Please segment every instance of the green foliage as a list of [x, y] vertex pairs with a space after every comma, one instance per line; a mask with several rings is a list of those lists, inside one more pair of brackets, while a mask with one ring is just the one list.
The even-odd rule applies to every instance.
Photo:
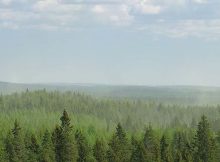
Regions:
[[75, 138], [77, 143], [78, 153], [78, 157], [77, 162], [87, 162], [92, 161], [91, 157], [90, 156], [90, 151], [91, 151], [87, 141], [85, 137], [80, 130], [77, 130], [75, 134]]
[[97, 162], [107, 162], [107, 158], [106, 153], [107, 150], [105, 144], [103, 140], [97, 139], [94, 145], [93, 150], [93, 154]]
[[195, 141], [196, 149], [195, 156], [196, 160], [203, 162], [213, 162], [214, 160], [214, 150], [216, 150], [216, 144], [211, 133], [210, 126], [206, 116], [203, 115], [201, 118], [201, 121], [199, 122], [196, 134]]
[[[220, 133], [216, 134], [220, 118], [219, 107], [211, 106], [192, 106], [186, 107], [178, 105], [168, 105], [141, 100], [119, 99], [105, 99], [95, 98], [81, 94], [72, 92], [46, 92], [45, 90], [33, 92], [27, 90], [25, 93], [0, 96], [0, 161], [5, 162], [74, 162], [220, 162]], [[64, 110], [60, 119], [61, 124], [57, 125], [60, 114], [60, 110], [65, 107], [69, 114]], [[197, 131], [195, 126], [199, 117], [203, 113], [209, 117], [202, 116], [201, 120], [198, 125]], [[14, 127], [11, 131], [12, 121], [17, 118], [22, 127], [22, 130], [16, 119]], [[153, 123], [147, 127], [144, 132], [145, 123]], [[116, 123], [116, 131], [114, 131]], [[70, 123], [74, 123], [74, 126]]]
[[163, 135], [160, 141], [161, 153], [161, 162], [171, 162], [172, 161], [171, 156], [171, 154], [169, 144], [165, 135]]
[[153, 130], [152, 129], [151, 125], [149, 125], [145, 132], [144, 139], [143, 138], [144, 147], [147, 153], [147, 155], [146, 155], [149, 162], [151, 161], [158, 162], [160, 161], [160, 146], [159, 142], [154, 134]]
[[25, 139], [28, 140], [27, 145], [26, 143], [27, 153], [27, 161], [32, 162], [38, 162], [39, 160], [40, 147], [35, 136], [36, 135], [31, 135], [30, 139]]
[[19, 124], [16, 119], [14, 124], [14, 128], [9, 133], [5, 141], [5, 146], [6, 150], [7, 158], [9, 162], [24, 162], [25, 160], [25, 149], [24, 142], [22, 137], [21, 128]]
[[40, 156], [40, 162], [54, 162], [55, 160], [54, 148], [51, 140], [51, 135], [48, 130], [46, 130], [43, 136], [41, 147]]
[[73, 139], [73, 134], [72, 127], [70, 123], [70, 119], [66, 111], [64, 109], [63, 116], [60, 118], [61, 122], [61, 126], [57, 126], [54, 131], [52, 136], [54, 145], [55, 146], [56, 160], [58, 162], [76, 162], [77, 158], [77, 150], [75, 142]]
[[132, 145], [132, 149], [131, 160], [129, 161], [134, 162], [144, 162], [148, 161], [147, 156], [147, 154], [146, 150], [142, 141], [139, 141], [133, 137], [132, 137], [131, 141]]
[[109, 149], [107, 153], [108, 158], [109, 162], [128, 162], [130, 159], [131, 151], [130, 144], [126, 136], [126, 134], [122, 127], [120, 123], [117, 126], [116, 131], [112, 137], [112, 138], [109, 143]]

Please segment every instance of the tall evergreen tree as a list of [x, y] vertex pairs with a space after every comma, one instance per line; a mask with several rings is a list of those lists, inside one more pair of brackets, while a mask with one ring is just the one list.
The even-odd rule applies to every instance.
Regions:
[[93, 150], [93, 154], [97, 162], [107, 162], [106, 155], [106, 148], [105, 144], [103, 140], [96, 139], [95, 146], [94, 144]]
[[128, 162], [130, 160], [131, 154], [131, 150], [129, 142], [126, 136], [126, 134], [122, 127], [120, 123], [117, 126], [116, 131], [111, 140], [109, 143], [109, 149], [107, 153], [108, 158], [109, 162]]
[[25, 140], [29, 140], [29, 142], [28, 142], [26, 147], [27, 149], [27, 161], [32, 162], [37, 162], [39, 161], [40, 147], [35, 136], [36, 135], [31, 135], [31, 137]]
[[62, 136], [62, 133], [60, 128], [61, 127], [57, 125], [52, 134], [52, 140], [54, 147], [55, 152], [55, 156], [56, 162], [61, 162], [62, 155], [61, 154], [62, 151], [61, 151], [63, 147], [62, 144], [62, 138], [61, 140]]
[[214, 155], [213, 154], [214, 151], [213, 148], [215, 144], [215, 142], [211, 134], [210, 127], [207, 117], [203, 115], [201, 118], [201, 121], [199, 122], [196, 134], [195, 140], [195, 144], [196, 150], [194, 158], [195, 158], [195, 161], [208, 162], [213, 162]]
[[132, 140], [131, 144], [132, 142], [132, 149], [131, 158], [130, 162], [146, 162], [148, 160], [147, 157], [147, 152], [144, 146], [144, 143], [141, 141], [139, 141], [133, 137], [132, 136], [131, 142]]
[[79, 130], [77, 130], [75, 134], [75, 138], [77, 143], [78, 153], [78, 157], [77, 162], [86, 162], [90, 161], [90, 148], [86, 139], [82, 132]]
[[174, 162], [192, 162], [193, 160], [193, 152], [192, 147], [190, 143], [187, 138], [186, 134], [182, 132], [178, 131], [174, 133], [173, 142], [172, 140], [173, 157]]
[[169, 147], [169, 145], [165, 136], [166, 135], [163, 135], [160, 142], [161, 152], [161, 162], [171, 162], [172, 160], [171, 159], [171, 155]]
[[21, 128], [19, 124], [16, 119], [16, 121], [14, 123], [14, 127], [8, 135], [7, 139], [6, 137], [5, 146], [6, 150], [7, 158], [9, 161], [10, 162], [24, 162], [26, 161], [25, 156], [25, 149], [24, 142], [22, 137]]
[[51, 139], [51, 136], [48, 130], [46, 130], [46, 132], [44, 134], [41, 146], [40, 158], [40, 162], [54, 162], [55, 160], [55, 156], [53, 147]]
[[55, 148], [56, 160], [58, 162], [76, 162], [78, 157], [77, 147], [75, 143], [73, 133], [72, 126], [70, 123], [70, 119], [67, 112], [64, 109], [63, 116], [60, 118], [61, 122], [61, 126], [57, 126], [54, 131], [52, 137]]
[[160, 146], [159, 142], [155, 136], [154, 137], [154, 133], [152, 129], [151, 125], [149, 125], [145, 132], [144, 138], [143, 140], [144, 146], [146, 150], [147, 154], [147, 158], [149, 162], [153, 161], [156, 162], [160, 161]]

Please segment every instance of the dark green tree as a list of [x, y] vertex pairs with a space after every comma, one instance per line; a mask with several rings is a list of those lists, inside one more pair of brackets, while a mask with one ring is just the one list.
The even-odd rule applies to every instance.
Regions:
[[160, 142], [161, 152], [161, 162], [171, 162], [172, 161], [171, 156], [169, 145], [165, 135], [163, 135]]
[[27, 160], [30, 162], [37, 162], [39, 161], [40, 147], [35, 136], [36, 135], [31, 135], [31, 137], [25, 140], [29, 140], [29, 142], [28, 142], [26, 147], [27, 149]]
[[61, 122], [61, 126], [57, 126], [54, 131], [52, 135], [52, 138], [55, 148], [56, 161], [59, 162], [76, 162], [78, 157], [77, 147], [74, 139], [73, 132], [73, 128], [71, 124], [70, 123], [70, 119], [67, 112], [64, 109], [63, 116], [60, 118]]
[[40, 162], [54, 162], [55, 160], [54, 148], [51, 140], [51, 135], [48, 130], [46, 130], [43, 137], [41, 146], [40, 157]]
[[195, 161], [208, 162], [213, 162], [214, 160], [214, 152], [215, 142], [212, 136], [210, 129], [210, 126], [207, 117], [203, 115], [201, 118], [201, 121], [199, 122], [195, 138], [195, 144], [196, 150], [195, 155], [194, 157]]
[[160, 146], [159, 142], [155, 136], [154, 137], [154, 133], [152, 129], [151, 125], [149, 125], [146, 130], [145, 133], [143, 141], [145, 149], [147, 153], [147, 158], [149, 162], [153, 161], [156, 162], [160, 161]]
[[130, 160], [131, 154], [131, 150], [129, 142], [126, 136], [126, 134], [122, 127], [120, 123], [117, 126], [116, 131], [109, 143], [109, 150], [107, 151], [108, 161], [111, 162], [128, 162]]
[[130, 162], [146, 162], [148, 160], [147, 157], [147, 152], [144, 146], [144, 143], [141, 141], [139, 141], [133, 137], [132, 136], [131, 142], [132, 140], [131, 144], [132, 142], [132, 149], [131, 158]]
[[187, 138], [186, 134], [182, 132], [178, 131], [174, 133], [173, 142], [172, 140], [173, 157], [174, 162], [192, 162], [193, 160], [193, 152], [192, 147], [190, 143]]
[[63, 149], [62, 142], [62, 138], [61, 140], [62, 136], [62, 132], [60, 128], [61, 127], [57, 125], [52, 134], [52, 140], [54, 147], [55, 154], [55, 158], [57, 162], [61, 162], [62, 155], [61, 154], [61, 150]]
[[77, 162], [87, 162], [91, 160], [90, 152], [90, 148], [86, 139], [82, 132], [79, 130], [77, 130], [75, 134], [75, 138], [77, 143], [78, 153], [78, 157]]
[[95, 146], [94, 144], [93, 150], [93, 154], [97, 162], [107, 162], [106, 155], [106, 150], [107, 152], [105, 144], [103, 140], [96, 139]]
[[24, 162], [26, 161], [25, 154], [25, 147], [24, 142], [22, 137], [21, 128], [19, 124], [16, 119], [16, 121], [14, 123], [14, 128], [9, 132], [8, 136], [5, 141], [5, 148], [7, 156], [7, 158], [9, 161], [10, 162]]

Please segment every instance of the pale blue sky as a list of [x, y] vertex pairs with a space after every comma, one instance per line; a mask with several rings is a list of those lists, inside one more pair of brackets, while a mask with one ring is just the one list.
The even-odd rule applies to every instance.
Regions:
[[0, 81], [21, 82], [53, 82], [86, 83], [120, 84], [151, 85], [201, 85], [220, 86], [220, 2], [216, 0], [104, 0], [25, 0], [0, 0]]

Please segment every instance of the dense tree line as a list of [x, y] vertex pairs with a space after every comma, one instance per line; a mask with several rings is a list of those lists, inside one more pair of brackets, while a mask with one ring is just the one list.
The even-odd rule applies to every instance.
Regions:
[[46, 129], [40, 141], [37, 139], [34, 134], [29, 134], [22, 129], [22, 127], [17, 120], [14, 123], [14, 127], [9, 131], [7, 136], [3, 138], [4, 144], [4, 155], [1, 161], [16, 162], [97, 162], [219, 162], [219, 136], [215, 135], [211, 129], [207, 117], [203, 115], [197, 125], [197, 128], [189, 133], [183, 131], [175, 130], [171, 135], [167, 135], [165, 131], [161, 136], [150, 125], [146, 128], [144, 133], [139, 136], [133, 135], [129, 137], [127, 133], [120, 123], [117, 124], [114, 132], [109, 139], [103, 139], [97, 135], [94, 145], [89, 144], [82, 130], [73, 128], [68, 112], [64, 110], [60, 120], [60, 125], [55, 126], [51, 132]]
[[[26, 92], [7, 95], [0, 95], [0, 161], [20, 162], [32, 161], [49, 162], [47, 161], [68, 162], [74, 161], [81, 162], [140, 162], [216, 162], [220, 161], [220, 107], [217, 105], [208, 106], [210, 105], [191, 106], [183, 105], [171, 105], [142, 100], [98, 98], [75, 92], [47, 92], [46, 90], [32, 91], [27, 90]], [[60, 113], [64, 107], [65, 110], [60, 119]]]
[[[80, 121], [82, 117], [93, 119], [92, 123], [96, 122], [103, 123], [102, 126], [108, 131], [113, 131], [116, 124], [120, 122], [125, 129], [130, 132], [142, 131], [146, 124], [151, 123], [153, 127], [166, 129], [167, 128], [173, 128], [180, 127], [184, 128], [189, 127], [195, 127], [201, 115], [205, 114], [209, 118], [211, 127], [216, 131], [220, 131], [220, 106], [216, 105], [212, 105], [188, 106], [186, 101], [186, 105], [170, 105], [147, 100], [135, 99], [137, 100], [127, 99], [122, 99], [98, 98], [75, 92], [61, 92], [57, 91], [51, 92], [47, 92], [46, 90], [32, 91], [27, 90], [26, 92], [20, 93], [16, 93], [9, 95], [0, 95], [0, 119], [2, 118], [12, 125], [11, 120], [7, 121], [9, 119], [20, 119], [21, 122], [27, 122], [29, 119], [28, 115], [34, 111], [33, 115], [37, 113], [44, 114], [48, 117], [47, 113], [50, 113], [49, 117], [55, 122], [59, 112], [64, 108], [72, 115], [73, 113], [79, 125], [81, 125]], [[52, 126], [53, 122], [47, 124]], [[40, 127], [44, 123], [39, 123]], [[40, 115], [36, 115], [37, 119]], [[22, 113], [23, 117], [20, 117]], [[27, 119], [24, 119], [27, 115]], [[97, 125], [101, 124], [93, 124]]]

